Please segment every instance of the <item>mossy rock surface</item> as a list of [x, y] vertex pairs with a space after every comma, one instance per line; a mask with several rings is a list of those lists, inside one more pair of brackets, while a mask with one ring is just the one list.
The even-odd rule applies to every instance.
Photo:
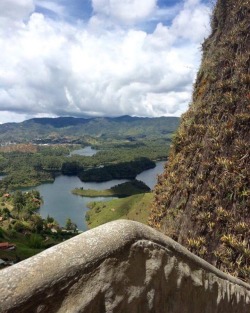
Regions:
[[249, 0], [218, 0], [212, 18], [212, 33], [203, 45], [203, 58], [195, 85], [192, 103], [189, 109], [182, 117], [181, 123], [173, 141], [173, 145], [165, 172], [160, 177], [155, 190], [153, 206], [149, 221], [150, 225], [162, 231], [219, 268], [243, 279], [249, 281], [250, 273], [250, 174], [250, 75], [249, 71], [250, 65], [249, 51], [250, 45], [250, 4]]

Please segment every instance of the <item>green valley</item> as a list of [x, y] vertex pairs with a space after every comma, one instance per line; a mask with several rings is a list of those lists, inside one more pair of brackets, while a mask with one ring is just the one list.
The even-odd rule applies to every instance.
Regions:
[[[74, 118], [34, 119], [18, 123], [0, 125], [0, 172], [2, 176], [0, 182], [0, 242], [13, 244], [16, 248], [9, 251], [1, 250], [0, 257], [9, 262], [17, 262], [24, 259], [77, 234], [75, 222], [77, 218], [60, 219], [60, 226], [54, 216], [41, 216], [38, 211], [43, 200], [37, 190], [21, 192], [20, 188], [33, 187], [55, 182], [58, 177], [65, 177], [76, 176], [83, 182], [97, 183], [122, 179], [130, 180], [106, 189], [100, 190], [78, 188], [72, 184], [74, 198], [78, 195], [89, 198], [102, 197], [120, 197], [111, 201], [105, 202], [96, 201], [90, 205], [91, 209], [86, 215], [86, 220], [89, 228], [117, 218], [126, 218], [146, 222], [149, 214], [148, 208], [152, 198], [149, 187], [142, 182], [135, 180], [136, 176], [146, 170], [153, 169], [157, 161], [166, 160], [172, 136], [179, 123], [179, 118], [140, 118], [124, 116], [117, 118], [104, 118], [82, 119]], [[90, 146], [95, 150], [95, 155], [82, 155], [74, 152]], [[82, 204], [80, 228], [84, 230], [84, 216], [87, 204]], [[72, 210], [72, 201], [66, 207], [58, 203], [59, 211], [63, 206], [69, 218]], [[67, 232], [61, 227], [67, 223]], [[60, 193], [56, 196], [60, 199]]]
[[[174, 117], [148, 118], [141, 118], [125, 116], [118, 118], [105, 118], [85, 119], [69, 118], [33, 119], [21, 123], [5, 124], [0, 125], [0, 173], [7, 175], [0, 182], [0, 190], [13, 190], [20, 187], [35, 186], [45, 182], [53, 182], [56, 176], [61, 173], [67, 175], [77, 175], [82, 181], [104, 181], [116, 178], [134, 179], [139, 172], [154, 166], [153, 162], [157, 160], [166, 160], [172, 136], [179, 123], [179, 119]], [[99, 151], [94, 156], [70, 155], [70, 151], [87, 146], [91, 146]]]

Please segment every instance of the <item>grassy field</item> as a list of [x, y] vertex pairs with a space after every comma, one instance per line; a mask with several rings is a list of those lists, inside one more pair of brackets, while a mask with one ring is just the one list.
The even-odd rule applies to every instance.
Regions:
[[152, 193], [145, 193], [143, 194], [139, 194], [124, 198], [119, 199], [115, 199], [107, 202], [92, 202], [88, 205], [90, 209], [86, 215], [86, 220], [89, 228], [93, 228], [105, 223], [115, 220], [120, 219], [127, 219], [137, 221], [146, 224], [148, 219], [151, 203], [153, 199]]

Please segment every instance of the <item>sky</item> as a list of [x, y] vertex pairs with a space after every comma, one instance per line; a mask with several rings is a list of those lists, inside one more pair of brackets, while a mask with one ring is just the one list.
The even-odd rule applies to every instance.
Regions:
[[201, 58], [201, 45], [210, 32], [211, 3], [205, 0], [47, 0], [0, 0], [0, 123], [18, 122], [35, 117], [73, 116], [78, 117], [115, 116], [125, 115], [155, 117], [162, 116], [179, 116], [186, 111], [191, 100], [193, 84], [198, 70]]

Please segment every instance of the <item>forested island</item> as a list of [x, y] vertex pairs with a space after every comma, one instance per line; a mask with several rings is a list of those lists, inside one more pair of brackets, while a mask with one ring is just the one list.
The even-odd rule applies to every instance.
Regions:
[[105, 190], [95, 190], [79, 188], [72, 190], [72, 193], [78, 195], [88, 197], [108, 197], [112, 196], [117, 197], [125, 197], [133, 195], [138, 194], [149, 192], [150, 192], [150, 188], [144, 183], [141, 181], [135, 180], [131, 180], [133, 181], [126, 182], [115, 186]]
[[117, 164], [102, 166], [102, 167], [90, 169], [86, 171], [82, 171], [79, 175], [80, 179], [85, 182], [97, 182], [108, 181], [114, 179], [135, 179], [137, 175], [146, 170], [154, 168], [156, 166], [155, 162], [154, 162], [147, 158], [139, 158], [129, 162], [122, 162]]
[[0, 173], [6, 175], [0, 182], [0, 189], [5, 190], [13, 190], [20, 187], [35, 186], [45, 182], [52, 182], [58, 174], [71, 175], [76, 175], [83, 181], [105, 181], [115, 179], [134, 179], [140, 172], [155, 167], [155, 160], [159, 160], [163, 159], [163, 153], [168, 153], [168, 145], [162, 147], [161, 142], [155, 142], [155, 147], [153, 144], [153, 151], [148, 144], [137, 149], [136, 144], [132, 147], [115, 147], [98, 151], [96, 155], [92, 156], [69, 155], [71, 151], [80, 147], [77, 145], [54, 145], [50, 146], [28, 145], [12, 145], [10, 151], [6, 151], [6, 148], [0, 148]]

